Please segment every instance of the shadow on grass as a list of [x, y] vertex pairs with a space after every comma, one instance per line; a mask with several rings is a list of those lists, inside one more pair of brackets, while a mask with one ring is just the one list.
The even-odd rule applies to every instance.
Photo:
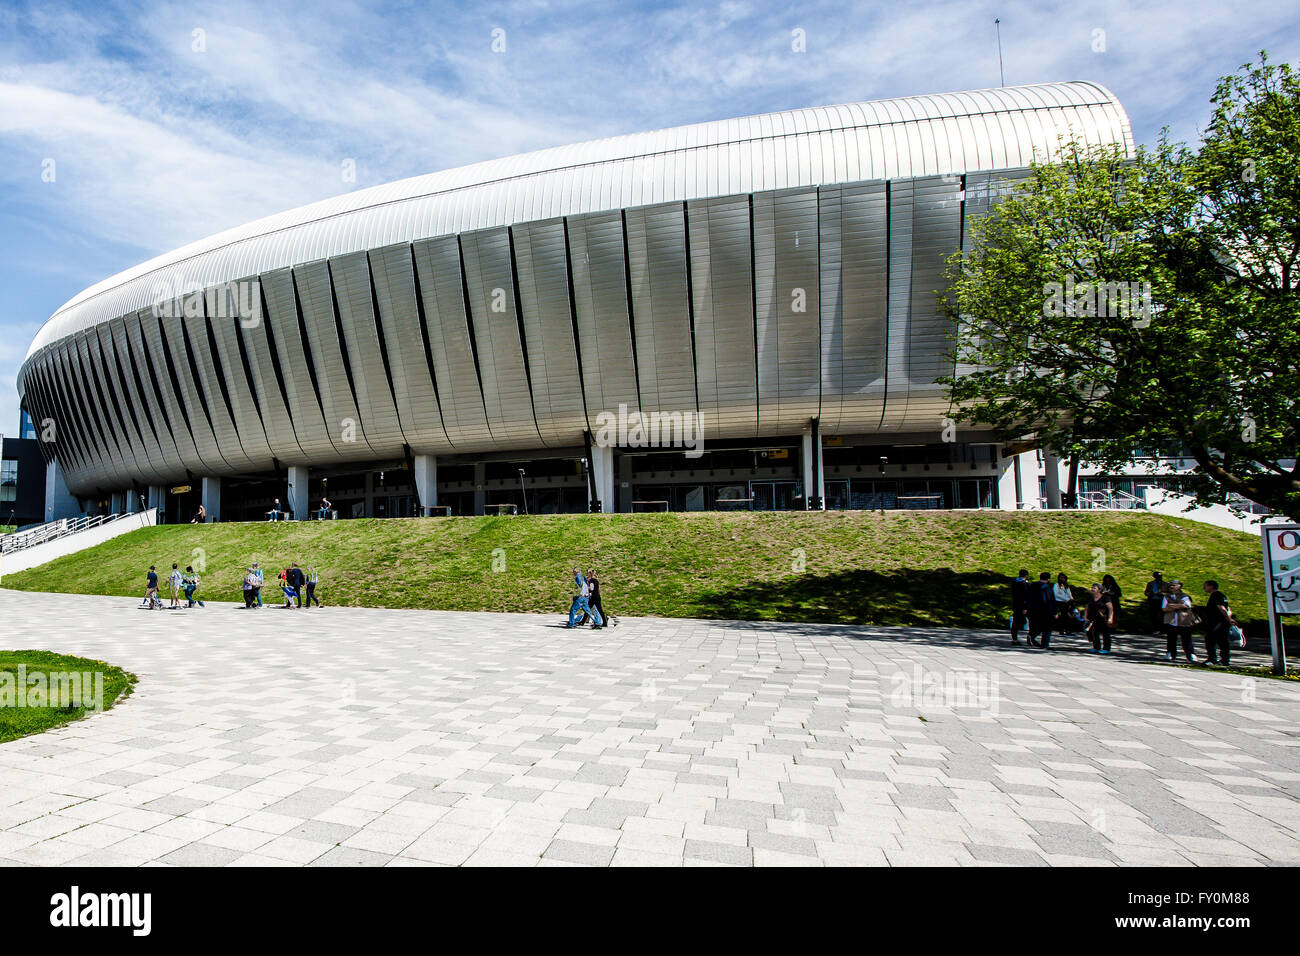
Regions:
[[1005, 627], [1010, 608], [1010, 577], [993, 571], [958, 572], [948, 568], [926, 569], [900, 569], [893, 571], [853, 570], [824, 575], [808, 574], [794, 575], [778, 581], [760, 582], [706, 593], [696, 600], [696, 612], [703, 617], [742, 620], [764, 620], [851, 624], [898, 625], [987, 629]]

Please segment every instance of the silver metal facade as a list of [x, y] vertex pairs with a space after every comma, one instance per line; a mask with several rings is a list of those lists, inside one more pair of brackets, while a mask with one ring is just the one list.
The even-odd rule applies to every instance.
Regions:
[[[36, 420], [54, 419], [58, 438], [52, 449], [72, 490], [79, 494], [295, 465], [328, 465], [422, 454], [579, 446], [601, 411], [698, 412], [706, 441], [796, 434], [817, 417], [824, 432], [897, 433], [933, 430], [948, 408], [935, 378], [950, 371], [950, 326], [936, 305], [946, 257], [967, 241], [971, 219], [987, 211], [989, 191], [1056, 153], [1065, 137], [1132, 150], [1128, 119], [1111, 93], [1090, 83], [1061, 83], [899, 99], [784, 112], [620, 137], [531, 153], [366, 189], [263, 219], [160, 256], [89, 288], [60, 309], [39, 332], [18, 377], [24, 405]], [[229, 283], [256, 289], [251, 309]]]

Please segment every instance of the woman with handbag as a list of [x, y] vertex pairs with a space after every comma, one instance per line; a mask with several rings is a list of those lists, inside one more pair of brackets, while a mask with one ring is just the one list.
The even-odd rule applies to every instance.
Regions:
[[1180, 642], [1187, 661], [1193, 664], [1198, 660], [1192, 650], [1192, 642], [1191, 631], [1198, 621], [1193, 605], [1191, 597], [1183, 591], [1181, 580], [1174, 579], [1169, 582], [1169, 593], [1162, 598], [1162, 606], [1167, 648], [1165, 659], [1169, 661], [1177, 660], [1177, 649]]
[[1226, 596], [1219, 590], [1216, 580], [1208, 580], [1204, 582], [1203, 589], [1208, 596], [1205, 612], [1207, 664], [1229, 666], [1230, 660], [1231, 630], [1237, 623], [1233, 617]]

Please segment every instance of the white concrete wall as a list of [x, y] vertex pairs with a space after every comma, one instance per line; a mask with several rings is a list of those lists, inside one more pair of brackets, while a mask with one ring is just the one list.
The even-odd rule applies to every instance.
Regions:
[[1268, 516], [1238, 515], [1225, 505], [1194, 506], [1189, 509], [1189, 504], [1194, 500], [1191, 496], [1163, 489], [1147, 488], [1144, 491], [1148, 512], [1187, 519], [1258, 536], [1262, 534], [1260, 521]]
[[41, 565], [60, 557], [80, 551], [134, 530], [158, 523], [156, 510], [151, 509], [143, 513], [126, 516], [90, 529], [57, 538], [51, 541], [12, 553], [0, 556], [0, 577]]

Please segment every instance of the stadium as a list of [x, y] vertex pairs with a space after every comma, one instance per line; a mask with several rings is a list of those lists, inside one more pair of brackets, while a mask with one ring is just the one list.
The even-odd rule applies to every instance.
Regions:
[[953, 371], [951, 322], [938, 307], [947, 258], [969, 241], [971, 223], [1036, 161], [1051, 160], [1066, 139], [1133, 150], [1129, 119], [1112, 93], [1089, 82], [1068, 82], [921, 96], [789, 111], [622, 136], [524, 154], [359, 190], [250, 223], [167, 253], [92, 286], [61, 307], [41, 328], [18, 375], [19, 392], [49, 469], [87, 511], [129, 512], [147, 503], [171, 521], [188, 520], [202, 502], [209, 520], [260, 520], [279, 498], [293, 518], [315, 517], [324, 497], [337, 517], [643, 510], [1015, 507], [1040, 493], [1021, 486], [1020, 448], [950, 421], [947, 393], [934, 380]]

